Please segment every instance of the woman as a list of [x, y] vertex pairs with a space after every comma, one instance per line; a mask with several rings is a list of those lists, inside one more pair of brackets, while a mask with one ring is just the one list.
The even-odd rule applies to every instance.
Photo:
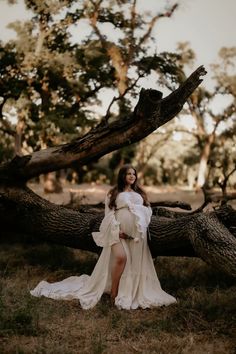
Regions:
[[101, 297], [103, 293], [109, 293], [112, 301], [119, 309], [126, 309], [147, 308], [171, 304], [176, 302], [175, 298], [163, 291], [158, 280], [147, 241], [147, 229], [151, 219], [152, 211], [149, 205], [146, 194], [137, 182], [137, 174], [135, 169], [129, 165], [124, 165], [120, 170], [118, 176], [117, 184], [108, 194], [105, 201], [105, 216], [100, 226], [99, 232], [93, 232], [93, 238], [97, 245], [103, 247], [102, 252], [94, 269], [91, 276], [85, 275], [78, 277], [74, 276], [57, 283], [50, 284], [44, 281], [39, 283], [37, 287], [30, 293], [35, 296], [45, 296], [56, 299], [69, 299], [78, 298], [83, 309], [88, 309], [94, 307]]

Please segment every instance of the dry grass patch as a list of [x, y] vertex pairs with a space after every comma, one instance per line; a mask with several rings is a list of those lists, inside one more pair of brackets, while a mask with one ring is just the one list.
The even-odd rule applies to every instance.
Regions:
[[87, 252], [73, 251], [64, 247], [43, 245], [39, 246], [2, 245], [0, 252], [0, 269], [1, 273], [0, 288], [0, 347], [3, 353], [14, 353], [23, 354], [27, 353], [64, 354], [98, 354], [102, 353], [113, 354], [141, 353], [176, 354], [198, 354], [202, 353], [217, 354], [235, 354], [235, 346], [234, 339], [236, 334], [235, 319], [236, 308], [235, 299], [235, 281], [216, 272], [211, 269], [199, 259], [175, 258], [159, 258], [155, 263], [160, 280], [164, 289], [177, 297], [178, 301], [176, 305], [148, 310], [122, 311], [110, 306], [105, 296], [94, 309], [85, 311], [80, 308], [78, 301], [58, 301], [45, 298], [35, 298], [29, 295], [29, 291], [39, 280], [46, 279], [52, 281], [59, 280], [74, 274], [90, 273], [94, 266], [97, 256]]

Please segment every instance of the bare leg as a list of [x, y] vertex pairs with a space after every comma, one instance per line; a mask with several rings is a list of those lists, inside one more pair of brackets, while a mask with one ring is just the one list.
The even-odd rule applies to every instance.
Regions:
[[125, 267], [126, 262], [127, 258], [124, 248], [121, 242], [116, 244], [115, 244], [111, 247], [114, 258], [114, 261], [111, 274], [112, 280], [111, 295], [111, 299], [114, 300], [118, 293], [119, 283], [122, 274]]

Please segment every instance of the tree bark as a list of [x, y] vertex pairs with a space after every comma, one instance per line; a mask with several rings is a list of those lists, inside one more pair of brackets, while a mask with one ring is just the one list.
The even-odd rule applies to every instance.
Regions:
[[[153, 214], [149, 229], [151, 236], [150, 247], [153, 257], [162, 256], [191, 256], [200, 257], [209, 264], [233, 276], [236, 276], [236, 238], [232, 231], [236, 226], [236, 211], [227, 205], [214, 212], [198, 213], [189, 215], [186, 211], [180, 217], [177, 212], [175, 217], [165, 217]], [[25, 240], [29, 240], [35, 242], [48, 242], [99, 253], [100, 249], [94, 242], [92, 236], [92, 232], [97, 231], [104, 215], [103, 212], [86, 212], [82, 213], [66, 207], [56, 205], [45, 200], [40, 197], [27, 188], [9, 186], [0, 191], [1, 195], [0, 204], [1, 222], [2, 228], [6, 228], [8, 232], [22, 234]], [[2, 238], [4, 241], [4, 234]]]

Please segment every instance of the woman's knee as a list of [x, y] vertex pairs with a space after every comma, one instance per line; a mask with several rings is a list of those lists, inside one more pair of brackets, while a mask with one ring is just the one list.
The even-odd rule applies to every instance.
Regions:
[[126, 253], [122, 244], [120, 243], [118, 243], [112, 246], [112, 251], [116, 264], [121, 265], [125, 264], [127, 259]]
[[116, 258], [116, 263], [120, 265], [124, 265], [125, 264], [127, 260], [127, 256], [126, 256], [125, 252], [123, 253], [117, 254], [115, 258]]

